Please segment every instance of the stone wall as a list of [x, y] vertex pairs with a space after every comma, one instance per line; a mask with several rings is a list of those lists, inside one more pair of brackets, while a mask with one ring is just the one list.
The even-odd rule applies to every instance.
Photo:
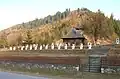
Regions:
[[64, 72], [64, 73], [68, 72], [67, 73], [75, 74], [76, 71], [78, 71], [78, 67], [80, 66], [73, 64], [75, 65], [69, 64], [54, 64], [40, 63], [36, 62], [32, 63], [34, 62], [24, 61], [12, 61], [8, 60], [10, 61], [0, 61], [0, 69], [3, 69], [13, 71], [17, 71], [28, 72], [41, 73], [45, 72], [46, 74], [46, 72], [53, 73], [55, 72], [55, 74], [59, 73], [59, 74]]
[[103, 72], [106, 73], [120, 73], [120, 51], [119, 47], [120, 45], [116, 45], [115, 48], [111, 48], [107, 54], [107, 56], [106, 57], [102, 57], [101, 62], [101, 68], [103, 68]]

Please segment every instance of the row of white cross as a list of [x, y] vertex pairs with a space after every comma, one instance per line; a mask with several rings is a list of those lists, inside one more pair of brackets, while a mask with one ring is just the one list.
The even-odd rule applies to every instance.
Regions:
[[[33, 45], [19, 46], [10, 47], [9, 50], [18, 50], [16, 49], [25, 50], [30, 50], [35, 49], [33, 50], [38, 50], [39, 47], [39, 50], [42, 50], [44, 46], [46, 50], [47, 48], [48, 50], [48, 46], [50, 45], [46, 44], [48, 45], [40, 45], [38, 48], [38, 44], [33, 44]], [[63, 44], [58, 44], [57, 47], [57, 49], [61, 49], [62, 45]], [[92, 48], [92, 44], [89, 44], [87, 45], [89, 50], [90, 49]], [[53, 44], [51, 44], [51, 49], [55, 49], [55, 45]], [[64, 46], [64, 49], [68, 49], [68, 45], [66, 43]], [[76, 46], [74, 45], [76, 44], [72, 44], [71, 49], [75, 49]], [[83, 50], [84, 46], [81, 42], [80, 47], [81, 50], [82, 48]]]

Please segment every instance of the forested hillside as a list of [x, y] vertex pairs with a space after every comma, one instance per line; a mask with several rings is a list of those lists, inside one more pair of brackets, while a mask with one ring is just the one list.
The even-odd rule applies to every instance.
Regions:
[[118, 20], [113, 19], [113, 17], [112, 13], [110, 17], [106, 17], [102, 11], [98, 10], [97, 12], [93, 12], [87, 9], [88, 8], [83, 8], [79, 9], [72, 11], [69, 10], [71, 9], [67, 9], [63, 12], [59, 12], [59, 11], [54, 15], [49, 15], [46, 17], [42, 19], [40, 19], [36, 18], [35, 20], [20, 24], [16, 25], [1, 31], [0, 34], [0, 45], [3, 46], [21, 45], [24, 43], [29, 44], [34, 43], [43, 44], [50, 44], [53, 42], [62, 42], [62, 40], [60, 39], [63, 35], [67, 34], [70, 29], [71, 27], [72, 29], [73, 25], [78, 24], [84, 28], [84, 33], [87, 40], [93, 43], [102, 42], [107, 44], [108, 43], [103, 41], [107, 41], [110, 43], [115, 40], [116, 37], [120, 37], [120, 21]]

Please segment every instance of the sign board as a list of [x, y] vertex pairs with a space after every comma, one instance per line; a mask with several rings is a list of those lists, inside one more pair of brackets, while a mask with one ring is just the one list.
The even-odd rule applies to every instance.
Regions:
[[116, 44], [119, 44], [120, 43], [120, 39], [118, 38], [116, 38]]

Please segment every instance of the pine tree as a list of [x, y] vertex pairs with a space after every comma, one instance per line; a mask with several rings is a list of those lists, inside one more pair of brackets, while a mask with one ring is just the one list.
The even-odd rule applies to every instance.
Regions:
[[25, 43], [28, 44], [32, 44], [33, 42], [31, 34], [31, 31], [29, 29], [27, 32], [27, 36], [25, 40]]
[[114, 17], [113, 14], [111, 14], [110, 19], [110, 23], [113, 28], [115, 33], [120, 37], [120, 32], [119, 21], [117, 21], [114, 19], [112, 18]]

